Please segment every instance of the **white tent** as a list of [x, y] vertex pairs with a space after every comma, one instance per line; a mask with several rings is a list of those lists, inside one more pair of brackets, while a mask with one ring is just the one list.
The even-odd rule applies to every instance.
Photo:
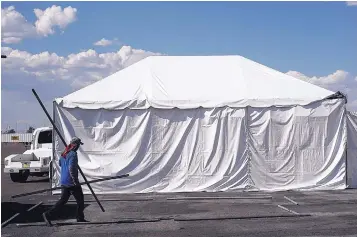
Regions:
[[[346, 156], [346, 144], [347, 138], [345, 100], [343, 95], [326, 90], [269, 68], [239, 56], [151, 56], [108, 77], [62, 98], [56, 99], [54, 103], [54, 120], [67, 141], [74, 135], [79, 136], [85, 143], [79, 151], [79, 163], [88, 180], [127, 173], [131, 175], [127, 179], [107, 181], [91, 185], [96, 193], [104, 193], [222, 191], [230, 191], [243, 189], [276, 190], [301, 189], [342, 189], [347, 187]], [[57, 159], [64, 147], [58, 140], [54, 151]], [[59, 185], [57, 167], [54, 178], [53, 186]]]
[[348, 133], [347, 140], [347, 183], [350, 188], [357, 188], [357, 112], [352, 112], [348, 111], [347, 114], [347, 135]]

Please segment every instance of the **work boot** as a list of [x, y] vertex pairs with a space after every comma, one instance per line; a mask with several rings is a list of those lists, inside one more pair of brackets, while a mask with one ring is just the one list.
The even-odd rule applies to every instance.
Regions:
[[50, 220], [48, 219], [48, 215], [46, 212], [42, 214], [44, 220], [47, 226], [50, 226], [48, 227], [52, 226], [52, 224]]

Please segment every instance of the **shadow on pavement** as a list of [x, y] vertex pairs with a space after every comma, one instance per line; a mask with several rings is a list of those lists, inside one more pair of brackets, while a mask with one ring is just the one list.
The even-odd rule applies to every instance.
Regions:
[[43, 179], [29, 180], [24, 183], [47, 183], [45, 182], [49, 183], [49, 178], [45, 178]]
[[[28, 212], [26, 211], [30, 208], [36, 204], [23, 204], [16, 202], [2, 202], [1, 207], [1, 218], [3, 223], [5, 221], [17, 213], [21, 214], [15, 218], [11, 223], [24, 223], [43, 222], [42, 213], [50, 209], [53, 205], [43, 205], [43, 204]], [[76, 219], [76, 204], [67, 203], [62, 209], [55, 213], [51, 220], [59, 220]], [[85, 208], [89, 206], [89, 204], [85, 204]]]

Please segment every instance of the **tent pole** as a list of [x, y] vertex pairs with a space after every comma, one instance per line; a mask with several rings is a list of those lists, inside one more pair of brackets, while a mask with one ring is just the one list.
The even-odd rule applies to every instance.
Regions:
[[[349, 185], [348, 182], [348, 135], [347, 133], [345, 144], [345, 163], [346, 161], [345, 176], [346, 188], [347, 190]], [[345, 113], [344, 119], [345, 121], [345, 132], [348, 133], [348, 112], [346, 107], [346, 103], [344, 107]]]
[[[31, 192], [15, 195], [11, 196], [12, 198], [16, 198], [26, 196], [32, 195], [49, 191], [57, 190], [63, 188], [61, 187], [53, 187], [55, 188], [44, 189]], [[80, 185], [91, 183], [101, 182], [104, 181], [116, 179], [124, 178], [129, 176], [129, 174], [125, 174], [125, 175], [116, 176], [112, 177], [98, 179], [89, 181], [90, 182], [84, 183], [86, 182], [81, 182]]]
[[[53, 174], [53, 162], [55, 159], [55, 147], [54, 143], [55, 139], [55, 134], [52, 130], [52, 158], [50, 162], [50, 168], [49, 166], [50, 172], [50, 188], [52, 188], [53, 182], [52, 184]], [[54, 124], [56, 120], [55, 117], [55, 101], [53, 101], [53, 118]]]
[[[49, 120], [52, 124], [53, 127], [61, 139], [64, 145], [67, 146], [67, 144], [64, 139], [63, 137], [56, 126], [54, 122], [48, 113], [42, 102], [34, 89], [32, 89], [32, 91], [36, 98], [40, 104], [42, 108]], [[84, 174], [79, 165], [78, 164], [78, 169], [80, 172], [84, 180], [91, 192], [101, 209], [103, 213], [104, 212], [106, 211], [104, 209], [97, 197], [89, 183], [86, 178]]]

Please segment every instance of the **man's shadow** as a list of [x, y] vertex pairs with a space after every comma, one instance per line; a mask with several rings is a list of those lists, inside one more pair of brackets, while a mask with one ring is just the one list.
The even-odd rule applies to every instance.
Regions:
[[38, 179], [28, 180], [23, 183], [49, 183], [49, 178], [41, 178], [43, 179]]
[[[27, 210], [37, 204], [24, 204], [16, 202], [1, 202], [1, 215], [2, 223], [17, 213], [21, 213], [15, 219], [10, 222], [13, 223], [25, 223], [44, 222], [42, 217], [42, 213], [50, 209], [54, 204], [52, 205], [47, 204], [47, 205], [42, 204], [30, 211]], [[77, 207], [76, 203], [70, 204], [72, 203], [67, 203], [51, 217], [51, 221], [61, 220], [76, 219], [76, 211]], [[89, 206], [88, 204], [85, 204], [85, 208]]]

